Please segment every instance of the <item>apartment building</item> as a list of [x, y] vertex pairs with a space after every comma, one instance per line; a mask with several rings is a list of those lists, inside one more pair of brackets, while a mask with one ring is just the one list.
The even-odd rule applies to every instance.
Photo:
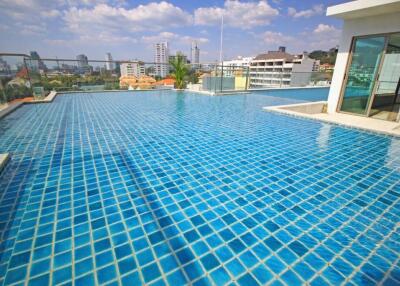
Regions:
[[154, 56], [155, 68], [155, 74], [156, 76], [165, 77], [169, 72], [169, 67], [168, 63], [169, 59], [169, 51], [168, 42], [161, 42], [163, 43], [158, 43], [154, 45], [155, 52]]
[[198, 46], [197, 47], [197, 42], [193, 41], [195, 42], [192, 42], [191, 51], [191, 59], [190, 59], [192, 64], [199, 64], [200, 62], [200, 50]]
[[169, 62], [173, 62], [174, 61], [179, 57], [181, 57], [183, 62], [187, 64], [191, 63], [190, 62], [187, 57], [183, 52], [179, 51], [177, 51], [175, 55], [169, 55]]
[[276, 87], [305, 86], [310, 82], [312, 72], [319, 70], [319, 62], [308, 57], [307, 52], [300, 55], [292, 55], [286, 52], [284, 48], [280, 47], [279, 51], [268, 51], [267, 53], [256, 56], [250, 63], [250, 87], [253, 88]]
[[120, 68], [121, 73], [121, 77], [129, 77], [134, 76], [137, 78], [138, 78], [145, 75], [145, 66], [143, 62], [137, 61], [131, 61], [133, 62], [125, 63], [121, 63]]
[[232, 60], [223, 61], [224, 75], [227, 76], [234, 76], [236, 72], [242, 73], [243, 71], [247, 71], [247, 69], [250, 65], [250, 62], [255, 58], [253, 57], [244, 57], [238, 56], [236, 59]]
[[112, 71], [116, 68], [115, 67], [111, 53], [107, 52], [105, 56], [106, 64], [105, 64], [107, 72], [108, 71]]

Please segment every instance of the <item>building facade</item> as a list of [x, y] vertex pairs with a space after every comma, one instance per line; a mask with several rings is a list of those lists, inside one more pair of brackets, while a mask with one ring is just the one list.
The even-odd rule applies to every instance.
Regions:
[[244, 57], [238, 56], [237, 58], [233, 60], [223, 61], [222, 65], [224, 70], [224, 75], [227, 76], [231, 76], [235, 75], [235, 72], [246, 73], [250, 65], [250, 62], [255, 58], [253, 57]]
[[191, 56], [190, 60], [192, 64], [196, 65], [200, 63], [200, 50], [197, 44], [197, 42], [193, 41], [191, 47]]
[[145, 75], [145, 66], [143, 62], [137, 61], [132, 61], [134, 62], [125, 63], [121, 63], [120, 67], [121, 77], [130, 77], [134, 76], [134, 77], [138, 78]]
[[0, 77], [3, 76], [7, 76], [11, 74], [11, 68], [9, 64], [0, 56]]
[[106, 62], [105, 67], [106, 65], [106, 70], [109, 71], [113, 71], [115, 68], [113, 60], [111, 53], [106, 53], [105, 58]]
[[187, 57], [183, 52], [179, 51], [177, 51], [175, 55], [169, 55], [169, 61], [167, 62], [176, 61], [174, 60], [178, 57], [181, 57], [182, 58], [184, 63], [189, 64], [190, 62]]
[[154, 45], [154, 49], [155, 53], [154, 55], [155, 69], [155, 75], [161, 77], [165, 77], [169, 72], [169, 51], [168, 42], [161, 42], [163, 43], [158, 43]]
[[83, 73], [88, 73], [92, 71], [92, 67], [89, 64], [87, 55], [81, 54], [76, 57], [78, 69], [78, 72]]
[[46, 71], [47, 69], [46, 65], [44, 63], [37, 52], [35, 51], [31, 51], [30, 54], [30, 68], [35, 71]]
[[306, 53], [299, 55], [292, 55], [284, 51], [284, 47], [280, 47], [280, 51], [268, 51], [267, 53], [256, 56], [250, 63], [250, 71], [249, 75], [250, 79], [250, 87], [253, 88], [278, 87], [305, 86], [309, 84], [312, 74], [312, 72], [318, 70], [318, 63], [316, 60], [309, 58]]
[[391, 121], [400, 121], [399, 109], [400, 103], [400, 0], [387, 0], [363, 1], [359, 0], [328, 7], [326, 15], [342, 19], [344, 23], [340, 40], [338, 55], [336, 61], [328, 99], [327, 110], [330, 114], [338, 112]]

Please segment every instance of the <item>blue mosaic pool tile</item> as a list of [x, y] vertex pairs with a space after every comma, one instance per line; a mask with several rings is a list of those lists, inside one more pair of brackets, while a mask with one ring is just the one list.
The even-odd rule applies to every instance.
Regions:
[[158, 278], [160, 275], [161, 274], [157, 264], [155, 263], [153, 263], [143, 268], [142, 272], [144, 277], [144, 281], [147, 283], [148, 283]]
[[0, 152], [11, 152], [12, 158], [0, 176], [0, 284], [59, 285], [266, 285], [335, 285], [347, 283], [351, 285], [400, 285], [399, 246], [400, 235], [396, 232], [400, 206], [400, 144], [397, 138], [376, 135], [330, 125], [263, 112], [263, 106], [298, 102], [326, 97], [326, 89], [258, 92], [247, 95], [212, 97], [171, 91], [71, 94], [59, 95], [51, 105], [25, 105], [0, 121]]

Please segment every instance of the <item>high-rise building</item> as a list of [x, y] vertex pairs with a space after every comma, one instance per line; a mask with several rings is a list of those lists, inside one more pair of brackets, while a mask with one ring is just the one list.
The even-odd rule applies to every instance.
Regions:
[[158, 43], [154, 45], [155, 51], [154, 59], [155, 65], [155, 75], [157, 76], [164, 77], [168, 74], [169, 70], [169, 64], [168, 66], [169, 57], [169, 53], [168, 42], [164, 42], [162, 43]]
[[178, 57], [181, 57], [184, 63], [189, 63], [189, 60], [188, 60], [186, 55], [182, 52], [181, 51], [177, 51], [175, 55], [170, 55], [169, 58], [169, 62], [174, 61], [176, 61], [174, 60]]
[[143, 62], [137, 61], [131, 61], [133, 62], [125, 63], [121, 63], [120, 68], [121, 73], [121, 77], [125, 77], [127, 76], [129, 77], [134, 76], [138, 78], [145, 75], [145, 66]]
[[193, 41], [195, 42], [192, 42], [191, 51], [191, 63], [194, 64], [199, 64], [200, 62], [200, 50], [197, 45], [197, 42]]
[[11, 69], [9, 64], [0, 56], [0, 75], [9, 75], [11, 73]]
[[[191, 63], [190, 62], [187, 57], [183, 52], [179, 51], [177, 51], [175, 55], [170, 55], [169, 58], [169, 62], [174, 62], [178, 57], [182, 58], [183, 63], [187, 64]], [[170, 72], [174, 71], [173, 70], [173, 68], [170, 64], [169, 69]]]
[[90, 72], [92, 71], [92, 67], [89, 64], [87, 55], [81, 54], [76, 57], [79, 72], [84, 73]]
[[88, 57], [86, 55], [82, 54], [81, 54], [76, 57], [77, 63], [79, 68], [83, 67], [88, 66]]
[[43, 71], [47, 70], [47, 68], [41, 59], [39, 55], [36, 51], [31, 51], [30, 54], [30, 68], [33, 70], [43, 70]]
[[105, 57], [106, 63], [106, 70], [109, 71], [113, 71], [115, 68], [114, 63], [112, 58], [111, 53], [107, 52], [109, 53], [106, 53]]

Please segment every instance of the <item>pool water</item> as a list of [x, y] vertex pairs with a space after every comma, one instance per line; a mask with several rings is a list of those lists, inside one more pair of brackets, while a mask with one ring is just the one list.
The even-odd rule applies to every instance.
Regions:
[[0, 175], [0, 284], [121, 285], [224, 285], [297, 285], [307, 283], [314, 285], [351, 285], [400, 284], [400, 223], [400, 139], [262, 111], [262, 106], [326, 99], [327, 89], [299, 90], [256, 92], [247, 95], [211, 96], [169, 91], [63, 94], [50, 104], [25, 105], [0, 121], [0, 153], [11, 152], [12, 159]]

